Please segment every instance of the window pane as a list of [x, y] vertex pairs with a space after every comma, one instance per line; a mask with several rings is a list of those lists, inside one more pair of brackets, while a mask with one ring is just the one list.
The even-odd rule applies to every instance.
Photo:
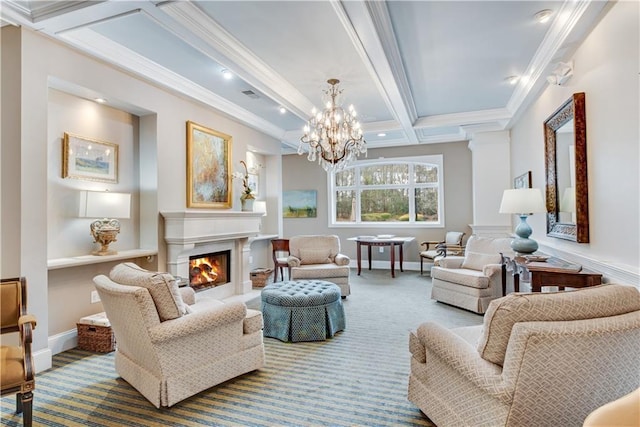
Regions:
[[414, 168], [415, 172], [415, 183], [438, 183], [438, 170], [437, 166], [433, 165], [426, 165], [416, 164]]
[[335, 173], [335, 180], [336, 186], [340, 187], [347, 186], [353, 186], [355, 183], [355, 168], [351, 168]]
[[355, 191], [336, 191], [336, 222], [355, 222], [355, 208], [356, 206]]
[[422, 188], [415, 190], [416, 216], [416, 221], [423, 222], [438, 222], [439, 213], [438, 210], [438, 188]]
[[362, 185], [408, 184], [408, 164], [383, 164], [379, 165], [374, 165], [363, 167], [361, 169], [361, 181]]
[[381, 189], [379, 190], [363, 190], [361, 193], [361, 217], [362, 221], [371, 222], [386, 222], [409, 221], [409, 202], [408, 191], [405, 189]]

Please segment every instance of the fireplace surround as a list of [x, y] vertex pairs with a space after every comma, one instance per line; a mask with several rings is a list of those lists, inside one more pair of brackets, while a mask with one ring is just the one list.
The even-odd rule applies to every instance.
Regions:
[[230, 255], [229, 274], [231, 279], [229, 282], [205, 289], [202, 293], [218, 299], [222, 299], [251, 292], [252, 288], [250, 277], [250, 238], [259, 235], [263, 213], [253, 212], [198, 210], [188, 210], [184, 211], [164, 211], [160, 213], [164, 219], [164, 238], [167, 245], [167, 271], [172, 274], [188, 280], [190, 276], [189, 265], [190, 257], [218, 252], [229, 251]]

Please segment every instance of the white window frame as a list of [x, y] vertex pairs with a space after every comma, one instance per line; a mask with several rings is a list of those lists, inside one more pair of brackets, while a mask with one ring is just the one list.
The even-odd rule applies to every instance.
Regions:
[[[356, 167], [358, 171], [355, 186], [341, 187], [339, 189], [354, 190], [356, 194], [356, 222], [336, 222], [336, 203], [335, 196], [337, 189], [335, 182], [335, 172], [327, 172], [328, 190], [328, 208], [329, 228], [379, 228], [387, 230], [393, 228], [444, 228], [445, 213], [444, 208], [444, 169], [443, 154], [412, 157], [404, 157], [356, 160], [349, 168]], [[404, 222], [361, 222], [360, 207], [360, 192], [364, 189], [360, 185], [360, 179], [359, 168], [379, 164], [409, 164], [409, 173], [410, 181], [408, 185], [382, 185], [376, 188], [392, 189], [397, 188], [409, 188], [409, 221]], [[413, 168], [416, 164], [437, 166], [438, 174], [438, 183], [432, 186], [438, 189], [438, 222], [415, 222], [415, 187]], [[368, 190], [377, 186], [367, 186]], [[419, 183], [419, 187], [426, 186]]]

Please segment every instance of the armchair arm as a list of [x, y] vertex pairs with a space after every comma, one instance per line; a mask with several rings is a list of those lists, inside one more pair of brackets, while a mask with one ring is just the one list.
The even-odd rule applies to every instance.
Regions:
[[435, 356], [446, 363], [462, 377], [487, 393], [506, 403], [510, 403], [512, 398], [512, 391], [504, 381], [502, 377], [502, 370], [500, 366], [482, 359], [476, 349], [462, 338], [446, 328], [434, 323], [427, 322], [419, 326], [416, 332], [420, 342], [426, 349], [426, 363], [429, 364], [429, 358]]
[[238, 322], [241, 326], [246, 314], [246, 307], [244, 303], [237, 301], [220, 306], [216, 306], [206, 310], [199, 311], [174, 319], [162, 322], [149, 329], [149, 333], [153, 344], [158, 344], [171, 340], [177, 337], [183, 337], [186, 335], [191, 335], [210, 330], [215, 327]]
[[350, 261], [350, 259], [347, 255], [341, 254], [337, 254], [334, 260], [335, 264], [342, 266], [349, 265]]
[[183, 301], [186, 305], [191, 305], [195, 304], [196, 300], [196, 298], [194, 289], [189, 286], [185, 286], [178, 289]]
[[425, 246], [424, 250], [429, 250], [430, 245], [436, 245], [444, 243], [444, 241], [424, 241], [419, 244]]
[[289, 267], [299, 267], [301, 264], [301, 260], [298, 258], [294, 256], [290, 255], [288, 258], [288, 263]]
[[500, 264], [488, 264], [483, 267], [483, 275], [488, 276], [486, 277], [491, 277], [497, 274], [500, 274], [502, 270], [502, 265]]
[[445, 268], [450, 268], [454, 269], [457, 268], [461, 268], [464, 260], [464, 257], [460, 256], [450, 256], [448, 257], [444, 257], [440, 259], [439, 260], [439, 266]]

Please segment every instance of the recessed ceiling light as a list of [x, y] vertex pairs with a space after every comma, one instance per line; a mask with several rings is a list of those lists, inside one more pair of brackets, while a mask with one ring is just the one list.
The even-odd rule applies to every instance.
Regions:
[[378, 133], [377, 136], [380, 137], [384, 137], [388, 134], [382, 132], [380, 133]]
[[513, 85], [517, 84], [520, 79], [520, 77], [518, 76], [512, 75], [514, 76], [510, 76], [505, 79], [509, 84]]
[[285, 114], [287, 111], [285, 107], [281, 106], [280, 105], [279, 110], [280, 114]]
[[229, 70], [225, 69], [224, 69], [220, 71], [222, 73], [224, 78], [228, 80], [232, 79], [233, 77], [233, 75]]
[[102, 104], [107, 102], [107, 100], [103, 98], [95, 98], [94, 100], [97, 102]]
[[549, 9], [545, 9], [538, 12], [534, 15], [535, 20], [539, 23], [544, 23], [548, 22], [553, 13], [553, 11]]

